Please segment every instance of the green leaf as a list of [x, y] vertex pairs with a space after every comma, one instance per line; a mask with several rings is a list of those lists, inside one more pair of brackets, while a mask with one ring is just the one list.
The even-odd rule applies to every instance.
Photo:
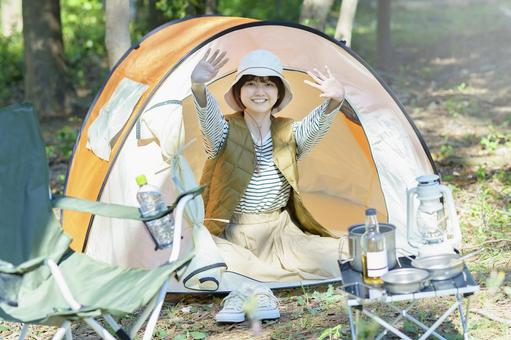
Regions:
[[296, 299], [298, 305], [301, 306], [303, 305], [305, 301], [303, 297], [301, 296], [297, 296]]
[[412, 322], [406, 321], [405, 321], [403, 325], [403, 328], [405, 332], [411, 333], [416, 331], [416, 327]]
[[187, 336], [183, 334], [180, 334], [176, 336], [172, 339], [177, 340], [187, 340]]
[[193, 331], [188, 334], [194, 339], [205, 339], [208, 335], [208, 333], [201, 332], [197, 331]]
[[166, 338], [168, 335], [167, 331], [165, 329], [162, 329], [158, 330], [158, 337], [161, 338]]

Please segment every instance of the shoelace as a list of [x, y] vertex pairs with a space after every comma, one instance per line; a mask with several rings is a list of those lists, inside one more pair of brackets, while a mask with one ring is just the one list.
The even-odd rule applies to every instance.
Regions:
[[235, 291], [224, 298], [222, 302], [224, 310], [225, 309], [237, 310], [241, 310], [243, 309], [243, 305], [246, 299], [245, 295], [237, 291]]
[[279, 306], [279, 301], [272, 293], [268, 292], [259, 292], [255, 294], [255, 295], [258, 307], [263, 306], [267, 307], [265, 306], [275, 307]]

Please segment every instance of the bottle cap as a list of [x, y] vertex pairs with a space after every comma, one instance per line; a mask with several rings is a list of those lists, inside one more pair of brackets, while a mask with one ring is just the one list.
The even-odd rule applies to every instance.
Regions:
[[376, 209], [372, 208], [368, 208], [367, 210], [366, 208], [365, 214], [366, 216], [375, 215], [376, 215]]
[[145, 175], [143, 174], [140, 175], [136, 177], [136, 182], [139, 186], [143, 186], [143, 185], [147, 184], [147, 179]]

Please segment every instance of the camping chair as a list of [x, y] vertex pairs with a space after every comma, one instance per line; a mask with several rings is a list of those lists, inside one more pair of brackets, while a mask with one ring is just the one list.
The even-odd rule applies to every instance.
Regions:
[[[0, 133], [2, 137], [0, 145], [0, 206], [2, 217], [0, 224], [0, 320], [23, 323], [20, 338], [24, 338], [28, 331], [28, 324], [39, 324], [59, 326], [54, 338], [71, 338], [71, 321], [84, 320], [97, 334], [106, 339], [114, 339], [113, 335], [93, 318], [102, 316], [119, 338], [128, 339], [134, 337], [149, 316], [144, 339], [150, 339], [160, 312], [170, 277], [186, 265], [193, 255], [188, 254], [176, 262], [180, 250], [181, 228], [185, 205], [199, 193], [201, 188], [181, 195], [173, 206], [169, 207], [169, 213], [176, 208], [176, 222], [173, 249], [168, 262], [154, 269], [141, 269], [117, 267], [96, 261], [80, 253], [74, 253], [68, 247], [71, 240], [63, 231], [53, 213], [52, 206], [95, 213], [118, 218], [142, 219], [137, 208], [61, 197], [49, 200], [48, 165], [35, 114], [31, 106], [10, 106], [0, 111]], [[128, 333], [113, 318], [134, 312], [146, 306]]]

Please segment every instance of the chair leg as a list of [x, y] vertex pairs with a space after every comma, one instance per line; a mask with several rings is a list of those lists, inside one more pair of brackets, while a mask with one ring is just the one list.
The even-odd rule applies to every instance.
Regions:
[[148, 321], [145, 332], [144, 333], [143, 340], [151, 340], [158, 318], [164, 302], [165, 295], [167, 291], [168, 285], [168, 281], [166, 281], [160, 290], [157, 301], [156, 305]]
[[61, 340], [67, 335], [68, 331], [69, 328], [70, 330], [70, 321], [67, 321], [67, 320], [62, 323], [61, 327], [58, 328], [57, 331], [52, 338], [52, 340]]
[[28, 333], [29, 329], [29, 325], [27, 324], [22, 324], [22, 327], [20, 331], [19, 340], [24, 340]]
[[[80, 303], [74, 298], [59, 268], [57, 264], [51, 259], [45, 259], [45, 264], [49, 267], [52, 274], [62, 295], [73, 311], [78, 311], [81, 307]], [[92, 318], [85, 318], [84, 321], [100, 336], [104, 339], [111, 340], [115, 340], [115, 338], [103, 327], [97, 321]], [[65, 328], [63, 334], [65, 334]]]
[[[146, 307], [139, 318], [131, 326], [129, 334], [131, 338], [134, 338], [151, 311], [152, 310], [151, 316], [147, 324], [143, 340], [151, 339], [159, 314], [161, 310], [168, 285], [167, 281], [163, 286], [158, 294]], [[187, 203], [194, 198], [193, 193], [185, 196], [179, 201], [175, 210], [175, 217], [176, 215], [173, 243], [173, 247], [168, 263], [172, 263], [178, 259], [180, 251], [184, 209]]]
[[71, 327], [71, 323], [69, 323], [66, 328], [66, 332], [65, 337], [66, 340], [71, 340], [73, 339], [72, 334]]
[[95, 320], [92, 318], [85, 318], [84, 320], [100, 337], [107, 340], [116, 340], [104, 327]]
[[149, 316], [156, 305], [158, 301], [159, 294], [156, 294], [151, 300], [145, 307], [142, 312], [136, 320], [132, 323], [130, 327], [129, 334], [130, 338], [134, 339], [139, 330], [141, 329], [145, 321]]
[[185, 210], [184, 210], [186, 205], [190, 200], [194, 198], [193, 194], [189, 194], [182, 198], [178, 203], [175, 211], [175, 225], [173, 243], [173, 248], [170, 256], [168, 262], [171, 263], [177, 260], [179, 256], [181, 244], [181, 238], [183, 222], [183, 217]]
[[104, 317], [105, 320], [110, 326], [114, 331], [119, 339], [124, 340], [128, 340], [132, 339], [130, 337], [122, 327], [110, 314], [105, 314]]

